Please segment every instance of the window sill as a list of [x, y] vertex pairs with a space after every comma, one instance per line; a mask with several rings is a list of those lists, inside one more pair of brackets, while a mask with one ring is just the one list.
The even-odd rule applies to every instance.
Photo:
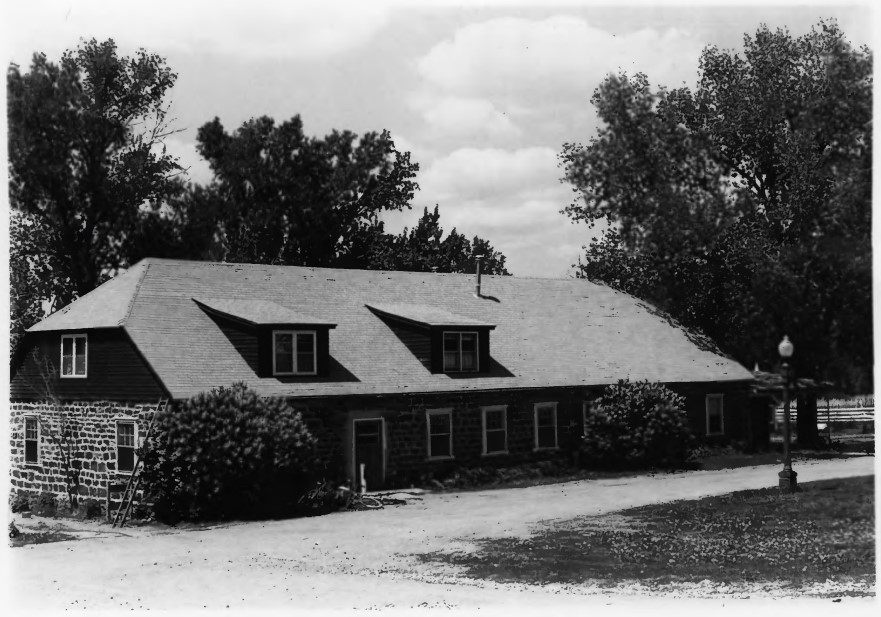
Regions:
[[84, 379], [88, 377], [87, 375], [61, 375], [60, 378], [63, 379]]
[[558, 445], [556, 446], [534, 447], [533, 450], [534, 452], [559, 450], [560, 449]]
[[454, 460], [455, 457], [452, 455], [445, 455], [441, 456], [430, 456], [425, 459], [430, 462], [435, 461], [441, 461]]
[[498, 451], [486, 453], [482, 453], [481, 456], [484, 457], [491, 457], [505, 455], [509, 454], [510, 453], [506, 450], [502, 451]]

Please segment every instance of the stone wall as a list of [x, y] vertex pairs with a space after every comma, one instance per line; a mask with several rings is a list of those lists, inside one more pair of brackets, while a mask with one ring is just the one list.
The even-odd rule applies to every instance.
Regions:
[[[79, 499], [92, 498], [105, 501], [108, 483], [120, 484], [128, 481], [131, 472], [117, 472], [116, 424], [118, 420], [135, 420], [138, 443], [143, 440], [156, 405], [103, 402], [57, 403], [12, 402], [10, 423], [10, 467], [12, 494], [22, 490], [32, 494], [47, 492], [56, 495], [59, 504], [68, 503], [68, 486], [72, 486]], [[25, 463], [25, 418], [30, 416], [38, 418], [39, 431], [37, 463]], [[71, 462], [70, 469], [65, 463], [61, 441], [68, 443]]]
[[[552, 393], [514, 392], [487, 394], [464, 394], [444, 399], [428, 396], [411, 398], [406, 416], [388, 424], [389, 452], [389, 470], [392, 476], [416, 473], [420, 476], [444, 475], [454, 469], [464, 467], [495, 467], [513, 465], [529, 461], [556, 459], [567, 455], [567, 439], [571, 431], [580, 432], [582, 425], [572, 426], [581, 409], [581, 397], [569, 392], [556, 391]], [[426, 409], [450, 408], [452, 412], [452, 459], [428, 459], [428, 435]], [[506, 406], [507, 452], [483, 455], [482, 407]], [[535, 450], [534, 404], [541, 402], [557, 402], [557, 423], [558, 449]]]
[[[401, 488], [429, 483], [433, 479], [443, 479], [465, 468], [509, 467], [528, 462], [555, 460], [575, 463], [583, 429], [583, 404], [601, 394], [602, 387], [588, 388], [553, 388], [532, 390], [425, 394], [379, 397], [342, 397], [335, 399], [291, 400], [292, 404], [303, 412], [323, 449], [322, 456], [337, 455], [328, 467], [328, 476], [345, 476], [354, 482], [357, 473], [354, 465], [352, 423], [354, 419], [382, 419], [384, 431], [384, 488]], [[686, 409], [691, 427], [699, 441], [720, 443], [747, 438], [747, 392], [744, 385], [677, 384], [673, 389], [686, 396]], [[451, 409], [452, 458], [429, 458], [426, 410]], [[482, 407], [506, 406], [507, 453], [483, 455]], [[535, 403], [557, 402], [557, 448], [535, 450]], [[708, 392], [724, 394], [725, 434], [707, 439], [705, 397]]]
[[[582, 433], [582, 402], [593, 394], [584, 389], [558, 389], [550, 390], [428, 394], [375, 398], [346, 397], [335, 400], [291, 400], [293, 406], [302, 411], [323, 449], [322, 455], [326, 457], [334, 452], [338, 454], [337, 460], [329, 467], [330, 475], [342, 475], [354, 481], [352, 426], [353, 419], [383, 419], [385, 448], [384, 466], [385, 488], [395, 488], [426, 484], [432, 479], [447, 477], [459, 469], [470, 467], [507, 467], [531, 461], [570, 459]], [[432, 409], [451, 409], [452, 431], [452, 458], [428, 458], [428, 432], [426, 411]], [[506, 406], [507, 452], [483, 455], [482, 407]], [[543, 402], [557, 402], [557, 448], [535, 450], [534, 405]]]
[[[582, 404], [598, 395], [602, 388], [558, 388], [538, 390], [448, 393], [374, 397], [344, 397], [291, 400], [292, 405], [301, 411], [319, 446], [319, 455], [326, 464], [326, 478], [354, 478], [352, 419], [382, 418], [384, 429], [384, 475], [386, 488], [424, 484], [434, 478], [443, 478], [465, 467], [501, 467], [542, 460], [574, 460], [583, 429]], [[65, 418], [69, 421], [80, 496], [105, 500], [107, 483], [124, 483], [130, 474], [117, 472], [116, 420], [136, 419], [139, 440], [143, 438], [155, 405], [80, 402], [61, 405], [15, 402], [11, 406], [11, 471], [13, 492], [22, 489], [32, 493], [47, 491], [66, 501], [68, 477], [58, 445], [53, 440]], [[686, 405], [693, 430], [700, 438], [705, 432], [705, 392], [725, 392], [725, 435], [715, 440], [744, 439], [750, 430], [745, 389], [696, 384], [675, 387], [688, 398]], [[452, 458], [428, 458], [427, 409], [452, 409]], [[483, 455], [482, 407], [506, 405], [507, 453]], [[543, 402], [557, 402], [557, 449], [535, 450], [534, 404]], [[38, 464], [24, 464], [24, 418], [29, 415], [40, 417], [41, 427]]]

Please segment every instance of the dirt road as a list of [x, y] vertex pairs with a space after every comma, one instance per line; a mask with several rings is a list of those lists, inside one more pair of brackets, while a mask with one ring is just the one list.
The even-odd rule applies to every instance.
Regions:
[[[646, 590], [628, 584], [613, 594], [588, 586], [526, 586], [467, 581], [454, 573], [420, 563], [415, 554], [450, 548], [468, 550], [471, 540], [487, 537], [525, 536], [543, 522], [614, 511], [629, 507], [775, 485], [777, 465], [720, 471], [679, 473], [549, 485], [526, 488], [423, 495], [422, 499], [406, 505], [376, 511], [346, 512], [304, 519], [236, 524], [200, 530], [125, 530], [126, 536], [94, 537], [79, 541], [34, 545], [7, 551], [5, 586], [17, 607], [36, 610], [91, 609], [217, 609], [296, 608], [300, 610], [397, 607], [522, 607], [546, 605], [578, 606], [586, 601], [629, 602], [628, 597], [642, 597]], [[873, 474], [876, 459], [869, 456], [843, 460], [800, 462], [797, 469], [801, 482]], [[779, 590], [769, 586], [767, 596], [779, 595]]]

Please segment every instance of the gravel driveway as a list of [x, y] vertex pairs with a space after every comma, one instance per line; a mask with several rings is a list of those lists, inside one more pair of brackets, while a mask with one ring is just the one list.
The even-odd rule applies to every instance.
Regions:
[[[344, 512], [311, 518], [225, 525], [201, 530], [125, 529], [125, 536], [94, 536], [83, 540], [28, 546], [8, 551], [6, 587], [17, 606], [33, 610], [94, 609], [243, 609], [266, 608], [329, 609], [397, 607], [514, 607], [554, 605], [577, 606], [587, 601], [625, 603], [644, 599], [649, 590], [629, 583], [612, 592], [589, 586], [526, 586], [467, 580], [442, 566], [421, 564], [412, 555], [443, 549], [469, 550], [471, 540], [489, 537], [526, 536], [544, 521], [610, 512], [636, 506], [775, 485], [778, 465], [718, 471], [682, 473], [575, 482], [516, 489], [428, 494], [413, 502], [376, 511]], [[800, 482], [874, 474], [873, 456], [841, 460], [797, 462]], [[700, 585], [654, 590], [649, 593], [670, 597], [718, 595], [718, 589], [702, 589]], [[726, 595], [727, 599], [744, 595], [778, 597], [792, 592], [770, 585]], [[865, 602], [850, 600], [853, 609]]]

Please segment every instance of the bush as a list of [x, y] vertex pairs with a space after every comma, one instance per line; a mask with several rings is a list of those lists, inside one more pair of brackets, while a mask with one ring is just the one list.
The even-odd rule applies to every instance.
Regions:
[[47, 517], [56, 517], [58, 505], [56, 495], [52, 493], [44, 491], [37, 496], [31, 495], [29, 501], [29, 509], [37, 515]]
[[251, 518], [286, 515], [293, 512], [298, 498], [313, 484], [317, 466], [316, 443], [300, 415], [281, 398], [261, 398], [244, 384], [236, 384], [229, 388], [221, 388], [197, 395], [181, 406], [170, 406], [156, 417], [153, 433], [143, 449], [144, 468], [142, 475], [145, 499], [152, 502], [156, 517], [164, 521]]
[[80, 502], [79, 507], [82, 516], [87, 519], [91, 519], [102, 518], [104, 515], [104, 507], [101, 502], [93, 498], [87, 498]]
[[581, 454], [582, 463], [589, 466], [611, 468], [681, 467], [685, 464], [693, 445], [693, 437], [688, 427], [686, 414], [684, 410], [685, 399], [659, 383], [639, 382], [633, 383], [623, 380], [605, 390], [602, 396], [595, 400], [585, 420], [585, 436], [582, 441]]
[[13, 513], [18, 513], [24, 511], [28, 511], [30, 508], [30, 495], [26, 492], [22, 490], [18, 490], [12, 498], [10, 506]]

